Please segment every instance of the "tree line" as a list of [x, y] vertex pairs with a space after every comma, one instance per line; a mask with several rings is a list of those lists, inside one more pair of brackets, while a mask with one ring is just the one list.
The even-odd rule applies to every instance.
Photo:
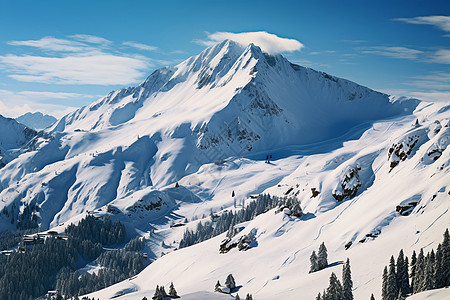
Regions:
[[[91, 292], [110, 285], [136, 274], [144, 268], [145, 260], [140, 252], [143, 248], [144, 240], [133, 239], [121, 250], [103, 252], [103, 246], [121, 244], [125, 242], [126, 234], [124, 225], [119, 222], [114, 222], [107, 216], [102, 220], [96, 220], [94, 216], [88, 216], [76, 225], [72, 224], [68, 226], [66, 232], [68, 236], [68, 240], [62, 240], [55, 237], [49, 237], [45, 239], [45, 243], [26, 247], [23, 251], [14, 251], [9, 255], [0, 255], [0, 299], [26, 299], [38, 297], [57, 287], [64, 296], [73, 296], [87, 292]], [[82, 276], [78, 273], [76, 263], [81, 259], [87, 261], [92, 261], [96, 259], [101, 268], [97, 274], [91, 274], [87, 273]], [[5, 234], [2, 245], [10, 247], [11, 241], [17, 241], [17, 234]]]
[[439, 244], [435, 252], [433, 249], [425, 255], [422, 248], [418, 255], [413, 251], [410, 262], [410, 267], [408, 257], [404, 255], [403, 250], [400, 251], [396, 261], [392, 255], [389, 264], [385, 266], [382, 277], [382, 300], [391, 300], [404, 299], [405, 295], [413, 294], [432, 289], [442, 288], [450, 285], [450, 239], [448, 228], [444, 233], [442, 243]]
[[259, 194], [255, 200], [249, 202], [248, 205], [237, 211], [226, 211], [219, 215], [211, 214], [211, 221], [199, 222], [195, 230], [186, 229], [178, 248], [183, 248], [202, 242], [232, 229], [235, 235], [234, 225], [254, 219], [257, 216], [273, 208], [278, 207], [278, 212], [287, 209], [288, 214], [298, 217], [301, 217], [303, 213], [297, 198], [289, 197], [282, 197], [272, 196], [268, 194]]

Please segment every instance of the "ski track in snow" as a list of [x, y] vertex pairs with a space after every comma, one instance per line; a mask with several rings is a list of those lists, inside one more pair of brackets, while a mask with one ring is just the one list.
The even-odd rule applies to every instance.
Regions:
[[448, 212], [448, 207], [444, 212], [435, 219], [427, 228], [420, 233], [418, 238], [417, 239], [411, 246], [411, 247], [417, 244], [419, 241], [423, 233], [424, 233], [429, 229], [444, 215]]

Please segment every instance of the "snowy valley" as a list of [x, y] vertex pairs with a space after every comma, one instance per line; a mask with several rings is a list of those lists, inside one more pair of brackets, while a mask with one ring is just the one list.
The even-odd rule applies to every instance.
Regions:
[[[29, 230], [66, 236], [69, 225], [87, 217], [123, 225], [127, 237], [117, 237], [123, 233], [120, 225], [104, 225], [121, 232], [101, 243], [99, 252], [126, 248], [125, 244], [136, 237], [144, 237], [145, 245], [137, 247], [146, 254], [145, 269], [130, 278], [88, 295], [100, 299], [151, 299], [157, 285], [168, 287], [173, 282], [181, 299], [231, 299], [230, 295], [214, 292], [217, 280], [223, 283], [229, 274], [233, 274], [237, 287], [231, 295], [252, 295], [254, 299], [313, 299], [326, 288], [332, 271], [340, 278], [345, 260], [350, 260], [354, 299], [381, 299], [383, 267], [402, 250], [410, 259], [413, 252], [436, 250], [446, 229], [450, 227], [449, 207], [450, 203], [450, 105], [389, 96], [344, 79], [293, 64], [281, 55], [269, 55], [253, 44], [244, 47], [228, 39], [175, 66], [158, 69], [139, 85], [112, 92], [95, 102], [63, 117], [45, 131], [36, 132], [10, 119], [0, 118], [0, 129], [11, 134], [0, 136], [0, 231]], [[323, 242], [327, 246], [329, 266], [310, 274], [310, 256]], [[79, 273], [95, 273], [107, 268], [97, 259], [76, 263]], [[413, 295], [411, 299], [450, 299], [449, 288]], [[251, 203], [266, 196], [279, 199], [277, 203], [250, 210]], [[187, 244], [187, 232], [194, 232], [205, 231]], [[288, 204], [283, 197], [297, 201]]]

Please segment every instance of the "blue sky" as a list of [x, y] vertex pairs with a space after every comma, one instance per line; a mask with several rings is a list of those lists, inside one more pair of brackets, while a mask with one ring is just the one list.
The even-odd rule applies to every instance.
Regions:
[[[283, 54], [292, 62], [352, 80], [365, 86], [391, 94], [412, 96], [433, 101], [450, 101], [450, 4], [446, 1], [309, 1], [142, 1], [133, 0], [123, 1], [66, 0], [40, 1], [0, 0], [0, 114], [15, 117], [27, 111], [40, 111], [60, 116], [74, 108], [86, 105], [112, 90], [141, 83], [154, 69], [168, 65], [174, 65], [203, 50], [206, 46], [223, 38], [230, 38], [259, 43], [264, 39], [266, 49]], [[267, 32], [257, 34], [251, 32]]]

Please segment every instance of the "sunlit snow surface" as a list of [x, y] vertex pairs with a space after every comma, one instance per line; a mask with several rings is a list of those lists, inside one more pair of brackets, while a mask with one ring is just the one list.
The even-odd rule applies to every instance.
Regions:
[[[25, 153], [0, 170], [0, 209], [20, 200], [39, 203], [42, 229], [54, 228], [62, 233], [65, 226], [82, 218], [88, 212], [101, 216], [109, 209], [113, 218], [126, 224], [129, 237], [139, 234], [149, 239], [146, 249], [153, 263], [135, 277], [90, 295], [104, 300], [119, 295], [118, 299], [151, 298], [157, 285], [169, 286], [172, 281], [183, 299], [231, 299], [226, 295], [213, 293], [217, 279], [223, 284], [227, 275], [233, 273], [242, 299], [249, 292], [256, 299], [312, 299], [326, 288], [331, 271], [341, 275], [343, 260], [350, 258], [356, 299], [369, 299], [371, 293], [380, 299], [382, 270], [392, 255], [396, 256], [401, 248], [409, 256], [414, 251], [435, 249], [450, 221], [449, 129], [450, 110], [448, 104], [431, 104], [409, 99], [394, 99], [348, 81], [308, 69], [292, 65], [280, 56], [270, 57], [251, 45], [245, 49], [226, 41], [174, 67], [158, 70], [138, 87], [119, 90], [63, 118], [50, 131], [54, 139], [40, 138], [36, 151]], [[231, 250], [228, 254], [218, 254], [223, 235], [185, 249], [175, 250], [186, 228], [194, 229], [199, 221], [208, 221], [211, 210], [238, 209], [249, 201], [248, 196], [264, 192], [280, 196], [297, 196], [305, 213], [300, 220], [270, 211], [245, 224], [241, 234], [256, 232], [256, 246], [246, 251]], [[330, 267], [309, 275], [309, 256], [323, 242], [327, 243]], [[404, 206], [417, 201], [409, 216], [402, 216], [395, 210], [398, 205]], [[333, 194], [345, 195], [345, 189], [357, 189], [354, 195], [337, 202]], [[190, 220], [186, 226], [170, 228], [186, 219]], [[11, 223], [1, 220], [2, 229], [12, 228]], [[269, 163], [265, 163], [266, 155], [273, 155]], [[314, 198], [312, 188], [319, 192]]]

